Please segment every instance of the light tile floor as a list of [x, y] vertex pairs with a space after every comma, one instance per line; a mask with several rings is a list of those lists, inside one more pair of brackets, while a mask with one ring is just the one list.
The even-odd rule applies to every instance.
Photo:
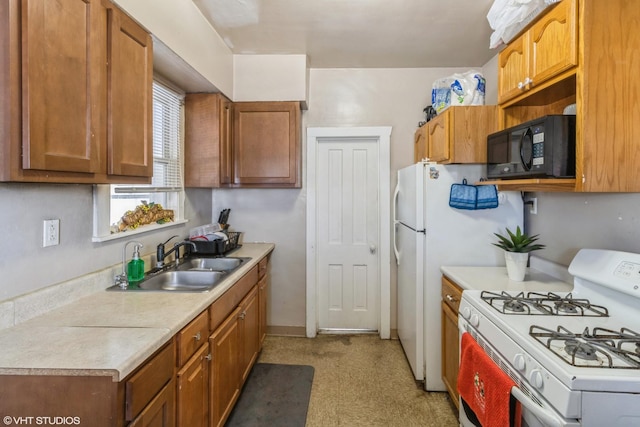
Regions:
[[307, 419], [307, 427], [339, 427], [364, 426], [407, 427], [416, 426], [451, 427], [458, 426], [455, 410], [446, 393], [424, 391], [414, 380], [400, 344], [398, 340], [380, 340], [376, 335], [338, 336], [321, 335], [313, 339], [290, 337], [268, 336], [258, 362], [310, 365], [315, 368], [314, 378]]

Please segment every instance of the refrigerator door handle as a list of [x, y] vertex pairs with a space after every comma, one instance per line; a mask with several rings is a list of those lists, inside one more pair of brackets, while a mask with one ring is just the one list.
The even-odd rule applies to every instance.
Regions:
[[399, 251], [397, 247], [397, 228], [398, 224], [397, 215], [397, 204], [399, 192], [400, 191], [399, 186], [399, 172], [398, 174], [398, 182], [394, 191], [393, 200], [393, 247], [397, 265], [400, 265], [400, 256]]

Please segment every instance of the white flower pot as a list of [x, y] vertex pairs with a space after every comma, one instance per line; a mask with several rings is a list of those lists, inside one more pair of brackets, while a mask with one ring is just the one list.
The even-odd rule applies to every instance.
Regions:
[[515, 281], [523, 281], [526, 273], [526, 269], [528, 261], [529, 256], [529, 252], [522, 253], [505, 251], [505, 257], [507, 272], [509, 279]]

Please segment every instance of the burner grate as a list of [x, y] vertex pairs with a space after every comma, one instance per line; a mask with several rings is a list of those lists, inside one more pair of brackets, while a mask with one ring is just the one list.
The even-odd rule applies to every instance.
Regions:
[[512, 295], [504, 291], [500, 293], [489, 291], [481, 291], [481, 298], [499, 312], [506, 315], [538, 315], [561, 316], [596, 317], [609, 317], [607, 308], [602, 306], [591, 304], [589, 300], [574, 298], [571, 293], [563, 297], [553, 293], [546, 293], [530, 292], [526, 295], [522, 292]]
[[[574, 333], [561, 326], [554, 330], [532, 324], [528, 333], [553, 353], [572, 366], [596, 368], [640, 369], [640, 335], [624, 327], [619, 331], [614, 331], [598, 327], [594, 328], [591, 333], [587, 327], [582, 333]], [[631, 346], [632, 350], [625, 349], [624, 346]]]

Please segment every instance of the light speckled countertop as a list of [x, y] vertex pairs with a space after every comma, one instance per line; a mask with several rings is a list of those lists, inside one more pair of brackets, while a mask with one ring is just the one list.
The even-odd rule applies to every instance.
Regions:
[[505, 267], [476, 267], [454, 266], [441, 266], [441, 272], [459, 285], [463, 290], [481, 290], [504, 291], [541, 291], [546, 292], [563, 291], [568, 292], [573, 289], [573, 284], [567, 282], [532, 268], [528, 268], [524, 281], [520, 282], [509, 280]]
[[242, 247], [227, 256], [250, 257], [250, 261], [234, 272], [219, 285], [209, 292], [201, 293], [159, 292], [148, 291], [116, 292], [100, 291], [25, 322], [0, 331], [0, 375], [77, 375], [112, 376], [114, 381], [122, 380], [221, 295], [265, 256], [274, 249], [274, 245], [267, 243], [245, 243]]

